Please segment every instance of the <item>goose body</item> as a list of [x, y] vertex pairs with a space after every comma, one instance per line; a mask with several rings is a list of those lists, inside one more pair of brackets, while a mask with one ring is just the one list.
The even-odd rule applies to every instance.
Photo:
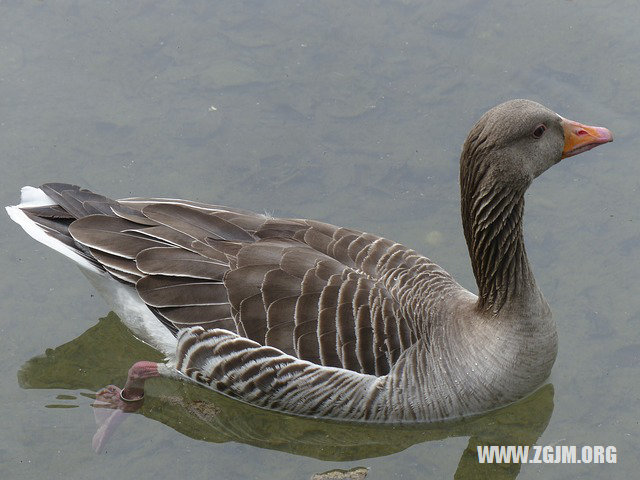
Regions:
[[74, 260], [135, 335], [167, 356], [166, 364], [139, 363], [131, 370], [120, 400], [128, 402], [140, 399], [145, 378], [162, 375], [189, 380], [261, 407], [302, 415], [383, 422], [428, 422], [482, 412], [515, 401], [538, 387], [548, 377], [556, 356], [557, 336], [550, 309], [537, 287], [523, 248], [522, 219], [524, 192], [534, 178], [561, 159], [613, 140], [609, 130], [570, 122], [531, 100], [512, 100], [490, 110], [474, 126], [465, 143], [461, 159], [462, 220], [478, 290], [478, 296], [461, 287], [442, 267], [407, 247], [375, 235], [306, 219], [277, 219], [244, 210], [173, 199], [143, 198], [112, 200], [76, 186], [56, 183], [23, 188], [21, 205], [6, 208], [10, 216], [32, 237]]

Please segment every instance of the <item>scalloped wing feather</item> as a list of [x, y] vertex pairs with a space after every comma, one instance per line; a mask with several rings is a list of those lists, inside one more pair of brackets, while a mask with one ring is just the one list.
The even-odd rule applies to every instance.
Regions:
[[171, 199], [129, 199], [118, 202], [71, 185], [49, 184], [41, 188], [57, 204], [35, 207], [26, 213], [37, 219], [42, 215], [42, 227], [59, 236], [70, 235], [78, 250], [91, 254], [93, 259], [116, 278], [135, 287], [140, 297], [174, 334], [181, 329], [199, 327], [205, 329], [222, 328], [305, 361], [379, 376], [387, 374], [402, 352], [414, 344], [421, 334], [420, 306], [404, 298], [409, 285], [404, 271], [430, 262], [407, 248], [376, 236], [311, 220], [271, 218], [242, 210]]

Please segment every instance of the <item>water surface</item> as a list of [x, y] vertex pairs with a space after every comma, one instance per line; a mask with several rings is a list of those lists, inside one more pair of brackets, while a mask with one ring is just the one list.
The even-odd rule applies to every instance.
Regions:
[[68, 261], [27, 238], [7, 217], [2, 222], [0, 358], [4, 367], [0, 376], [0, 475], [4, 478], [139, 478], [304, 479], [335, 468], [369, 467], [367, 479], [473, 477], [476, 473], [472, 452], [478, 442], [617, 446], [617, 465], [527, 465], [490, 471], [505, 478], [630, 478], [639, 470], [640, 301], [637, 294], [640, 276], [638, 129], [640, 118], [640, 11], [635, 2], [545, 1], [520, 4], [500, 0], [431, 2], [405, 0], [377, 2], [135, 2], [4, 2], [0, 8], [0, 92], [1, 198], [4, 204], [16, 203], [20, 186], [58, 180], [79, 184], [113, 197], [136, 195], [170, 196], [231, 205], [286, 216], [307, 217], [377, 233], [409, 245], [441, 264], [468, 288], [475, 290], [460, 225], [457, 175], [458, 155], [467, 131], [481, 113], [503, 100], [522, 97], [540, 101], [570, 119], [610, 127], [616, 142], [562, 162], [538, 179], [526, 196], [526, 242], [534, 272], [559, 324], [559, 354], [549, 385], [522, 404], [463, 424], [398, 430], [317, 422], [271, 414], [172, 382], [150, 382], [150, 395], [141, 415], [130, 415], [101, 456], [90, 450], [94, 426], [91, 395], [104, 384], [123, 382], [130, 362], [155, 355], [118, 327], [117, 320]]

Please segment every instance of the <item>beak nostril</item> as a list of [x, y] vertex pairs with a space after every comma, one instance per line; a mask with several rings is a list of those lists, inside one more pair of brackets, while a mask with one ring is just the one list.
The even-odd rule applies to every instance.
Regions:
[[588, 135], [588, 132], [583, 129], [581, 129], [577, 131], [576, 130], [576, 134], [580, 136]]

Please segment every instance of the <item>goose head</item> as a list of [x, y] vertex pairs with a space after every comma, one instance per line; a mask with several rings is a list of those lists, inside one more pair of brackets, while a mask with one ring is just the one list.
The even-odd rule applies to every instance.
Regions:
[[613, 139], [611, 132], [605, 128], [584, 125], [564, 118], [551, 110], [533, 101], [518, 99], [503, 103], [486, 112], [472, 128], [464, 144], [460, 164], [461, 205], [463, 227], [479, 292], [478, 308], [496, 313], [510, 303], [521, 314], [535, 310], [541, 311], [548, 308], [537, 289], [527, 261], [522, 235], [522, 218], [524, 206], [524, 193], [534, 179], [564, 158], [581, 153]]
[[528, 187], [532, 180], [563, 159], [586, 151], [599, 145], [614, 140], [611, 132], [607, 128], [584, 125], [564, 118], [539, 103], [523, 99], [516, 99], [501, 104], [486, 112], [477, 122], [471, 130], [464, 145], [461, 160], [461, 170], [478, 170], [489, 177], [485, 179], [495, 185], [511, 185], [519, 189]]

